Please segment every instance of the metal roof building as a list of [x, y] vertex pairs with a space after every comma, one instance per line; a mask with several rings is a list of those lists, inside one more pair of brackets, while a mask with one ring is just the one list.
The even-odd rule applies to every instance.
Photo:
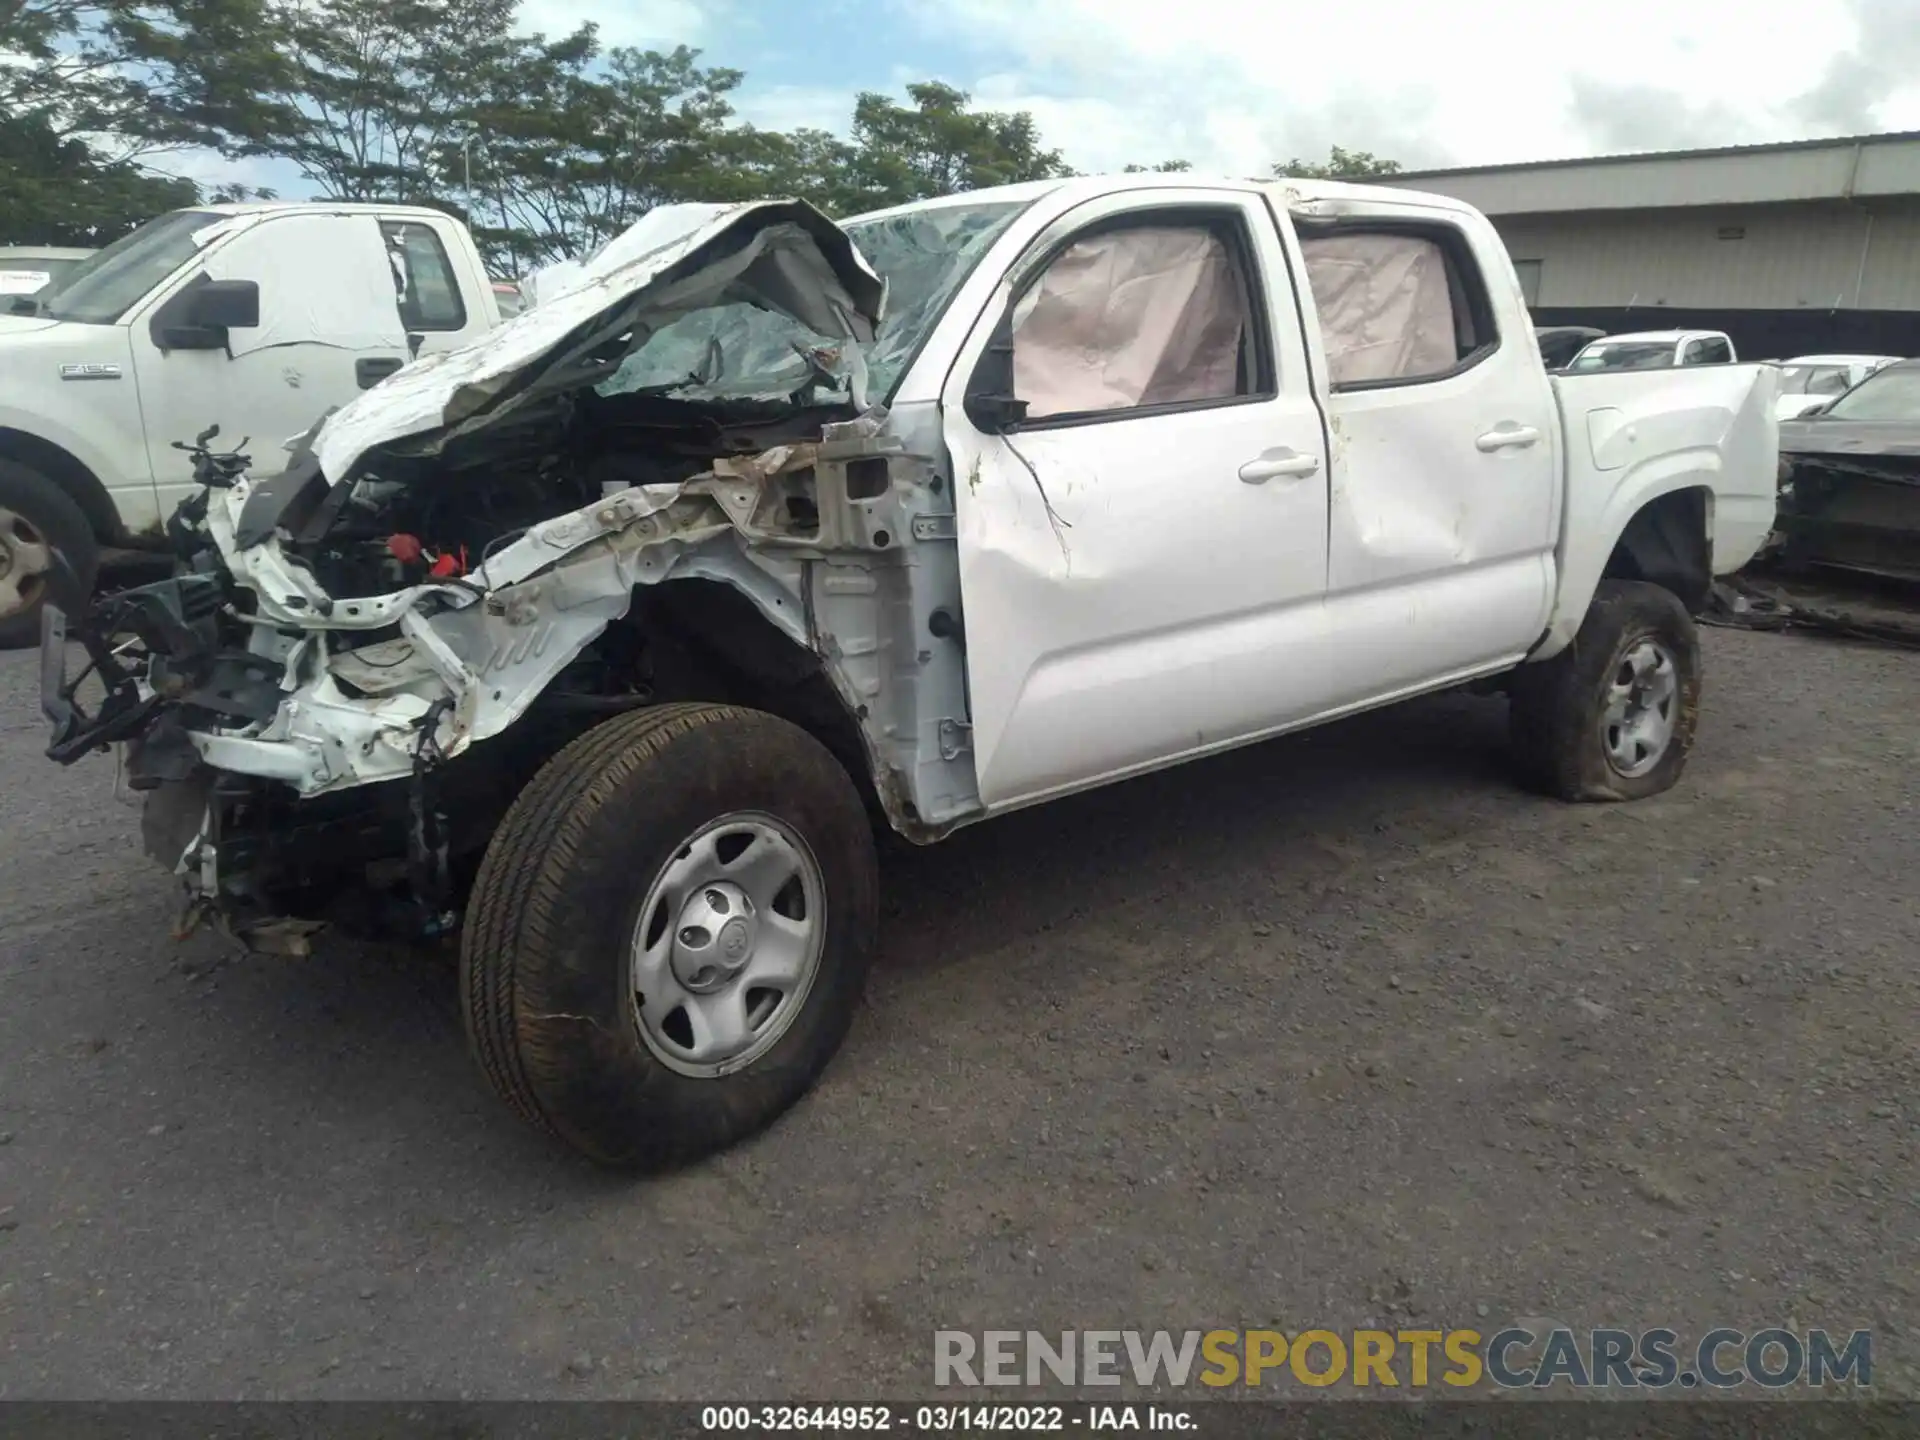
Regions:
[[1680, 327], [1727, 329], [1742, 355], [1755, 358], [1825, 351], [1920, 354], [1920, 131], [1801, 142], [1404, 173], [1377, 182], [1445, 194], [1467, 201], [1490, 215], [1505, 238], [1539, 323], [1596, 325], [1611, 331]]

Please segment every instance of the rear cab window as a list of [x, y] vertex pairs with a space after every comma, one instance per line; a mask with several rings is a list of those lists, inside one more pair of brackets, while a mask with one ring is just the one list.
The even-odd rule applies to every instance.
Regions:
[[1320, 324], [1332, 389], [1336, 392], [1431, 382], [1450, 377], [1476, 365], [1499, 346], [1499, 336], [1488, 289], [1465, 233], [1446, 223], [1361, 220], [1322, 226], [1297, 220], [1301, 249]]
[[408, 331], [458, 331], [465, 327], [467, 317], [463, 296], [450, 257], [438, 233], [429, 225], [420, 221], [382, 220], [381, 227], [393, 269], [402, 322]]

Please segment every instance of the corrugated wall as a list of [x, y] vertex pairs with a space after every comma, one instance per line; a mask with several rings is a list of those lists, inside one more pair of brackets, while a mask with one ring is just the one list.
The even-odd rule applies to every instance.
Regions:
[[1540, 261], [1536, 309], [1597, 308], [1807, 310], [1920, 310], [1920, 201], [1881, 199], [1868, 207], [1838, 203], [1608, 212], [1499, 218], [1495, 221], [1516, 261]]

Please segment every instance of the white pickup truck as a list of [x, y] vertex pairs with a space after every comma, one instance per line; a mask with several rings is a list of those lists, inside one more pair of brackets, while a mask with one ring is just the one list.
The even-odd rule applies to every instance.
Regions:
[[89, 257], [31, 297], [0, 295], [0, 611], [0, 647], [37, 642], [47, 546], [57, 544], [79, 577], [91, 583], [101, 546], [164, 546], [160, 523], [194, 486], [190, 456], [174, 446], [215, 423], [235, 442], [247, 436], [266, 453], [417, 356], [463, 346], [500, 321], [497, 301], [467, 227], [443, 212], [405, 207], [310, 202], [214, 205], [164, 214]]
[[1732, 341], [1723, 331], [1666, 330], [1609, 335], [1586, 344], [1566, 367], [1566, 372], [1577, 375], [1624, 369], [1657, 369], [1672, 366], [1712, 365], [1734, 363], [1738, 360]]
[[[330, 417], [282, 474], [252, 475], [243, 456], [201, 455], [206, 489], [174, 519], [181, 574], [47, 619], [42, 692], [60, 762], [121, 741], [151, 854], [180, 878], [188, 908], [263, 949], [302, 950], [321, 923], [460, 936], [462, 989], [473, 1054], [519, 1114], [608, 1165], [655, 1168], [717, 1149], [769, 1122], [807, 1089], [845, 1035], [877, 937], [875, 816], [920, 843], [1005, 812], [1424, 693], [1473, 683], [1508, 689], [1520, 774], [1563, 800], [1635, 800], [1674, 785], [1692, 747], [1703, 679], [1692, 608], [1760, 546], [1774, 519], [1778, 436], [1770, 365], [1548, 377], [1511, 263], [1485, 217], [1450, 198], [1328, 183], [1207, 181], [1184, 176], [1067, 179], [962, 195], [835, 224], [799, 201], [658, 209], [592, 261], [585, 278], [466, 350], [425, 359]], [[68, 638], [84, 642], [107, 697], [81, 704]]]

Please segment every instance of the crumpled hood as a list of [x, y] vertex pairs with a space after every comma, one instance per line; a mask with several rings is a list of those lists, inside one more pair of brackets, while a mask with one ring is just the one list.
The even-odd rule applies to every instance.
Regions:
[[[688, 204], [657, 207], [588, 260], [560, 293], [540, 296], [537, 306], [464, 349], [433, 355], [405, 368], [328, 417], [315, 440], [316, 458], [329, 481], [344, 480], [370, 449], [404, 439], [409, 453], [432, 453], [452, 437], [495, 419], [532, 397], [599, 381], [655, 331], [685, 314], [717, 304], [747, 301], [788, 315], [822, 335], [870, 343], [883, 308], [885, 286], [844, 231], [804, 200], [777, 200], [728, 205]], [[627, 336], [609, 363], [607, 348]]]

